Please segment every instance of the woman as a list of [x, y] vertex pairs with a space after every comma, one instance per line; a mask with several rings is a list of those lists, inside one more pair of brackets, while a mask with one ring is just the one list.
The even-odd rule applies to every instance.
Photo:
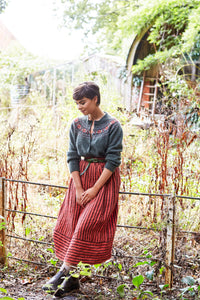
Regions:
[[80, 262], [92, 265], [101, 263], [110, 259], [117, 220], [118, 208], [118, 197], [120, 185], [120, 176], [118, 168], [121, 162], [122, 140], [123, 135], [121, 126], [118, 120], [112, 117], [107, 113], [102, 111], [100, 107], [100, 93], [99, 88], [94, 82], [84, 82], [74, 89], [73, 96], [79, 110], [82, 112], [83, 116], [75, 119], [71, 125], [69, 139], [69, 149], [67, 155], [67, 160], [71, 176], [70, 184], [63, 203], [60, 210], [54, 233], [55, 252], [57, 257], [64, 262], [59, 272], [52, 278], [47, 283], [42, 289], [54, 292], [54, 298], [61, 298], [67, 293], [80, 287], [78, 279], [70, 275], [70, 270]]

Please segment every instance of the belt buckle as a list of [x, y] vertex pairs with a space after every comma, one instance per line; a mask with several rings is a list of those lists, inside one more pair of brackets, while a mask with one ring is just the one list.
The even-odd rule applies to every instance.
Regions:
[[95, 158], [91, 160], [93, 161], [91, 162], [97, 163], [99, 161], [97, 160], [99, 159]]

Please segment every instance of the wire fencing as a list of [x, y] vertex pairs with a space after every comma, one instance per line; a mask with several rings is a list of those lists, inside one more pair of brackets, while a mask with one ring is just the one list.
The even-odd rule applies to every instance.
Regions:
[[[0, 178], [0, 214], [7, 224], [2, 221], [2, 227], [0, 231], [0, 262], [5, 264], [8, 259], [39, 265], [45, 265], [47, 261], [52, 266], [57, 266], [53, 257], [53, 250], [52, 231], [55, 225], [59, 208], [64, 194], [69, 187], [65, 186], [18, 180], [12, 179]], [[122, 229], [125, 237], [126, 235], [125, 231], [139, 230], [147, 234], [158, 233], [158, 238], [162, 249], [164, 249], [164, 257], [160, 258], [165, 267], [165, 283], [172, 287], [174, 277], [180, 253], [177, 247], [181, 235], [187, 241], [188, 235], [192, 236], [191, 241], [197, 243], [197, 250], [200, 243], [200, 235], [198, 231], [200, 225], [198, 216], [200, 209], [200, 197], [178, 195], [145, 193], [120, 191], [120, 203], [119, 222], [117, 226], [118, 230]], [[30, 206], [24, 205], [24, 199], [17, 198], [18, 205], [10, 203], [9, 197], [11, 192], [8, 188], [8, 184], [19, 184], [37, 188], [35, 195], [31, 189]], [[37, 256], [29, 245], [35, 245]], [[18, 246], [13, 246], [12, 241], [16, 242]], [[23, 249], [21, 258], [19, 248]], [[23, 209], [19, 209], [21, 200]], [[33, 206], [33, 202], [37, 202], [37, 206]], [[30, 235], [34, 233], [34, 238]], [[118, 249], [120, 253], [123, 249]], [[46, 261], [42, 261], [45, 256]], [[44, 201], [46, 206], [44, 209]], [[42, 213], [45, 210], [46, 214]], [[49, 223], [51, 227], [49, 230]], [[45, 234], [43, 233], [45, 227]], [[137, 216], [141, 213], [140, 217]]]

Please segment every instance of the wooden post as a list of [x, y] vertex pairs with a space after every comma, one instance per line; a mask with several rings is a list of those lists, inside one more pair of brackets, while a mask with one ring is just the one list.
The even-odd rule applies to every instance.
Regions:
[[140, 91], [138, 103], [137, 110], [137, 114], [140, 115], [141, 106], [142, 100], [143, 91], [144, 87], [144, 82], [145, 78], [143, 75], [143, 81], [141, 83]]
[[171, 287], [172, 289], [173, 279], [173, 265], [174, 261], [175, 241], [175, 196], [171, 196], [168, 198], [167, 205], [167, 221], [166, 244], [166, 254], [165, 263], [166, 267], [165, 278], [165, 284], [168, 284], [170, 289]]
[[[4, 222], [6, 222], [6, 215], [5, 211], [6, 205], [6, 191], [5, 180], [4, 178], [0, 178], [0, 224]], [[0, 263], [4, 265], [6, 264], [6, 240], [5, 229], [1, 229], [3, 230], [0, 230]]]

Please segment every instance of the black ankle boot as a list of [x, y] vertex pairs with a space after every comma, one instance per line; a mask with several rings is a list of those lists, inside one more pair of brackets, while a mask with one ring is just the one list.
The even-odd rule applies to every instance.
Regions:
[[70, 276], [65, 278], [62, 284], [56, 291], [54, 294], [53, 299], [56, 299], [64, 297], [66, 295], [74, 290], [76, 290], [80, 288], [80, 286], [79, 279], [72, 276]]
[[42, 289], [48, 293], [53, 294], [57, 289], [59, 285], [63, 282], [67, 275], [68, 277], [69, 275], [65, 273], [67, 272], [61, 271], [60, 271], [52, 277], [42, 288]]

